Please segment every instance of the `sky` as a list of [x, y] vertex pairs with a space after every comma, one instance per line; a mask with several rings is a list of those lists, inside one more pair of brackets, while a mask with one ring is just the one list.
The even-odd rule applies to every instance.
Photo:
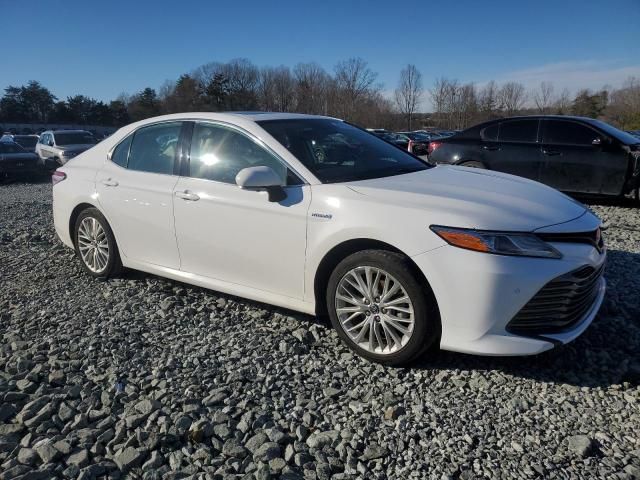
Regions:
[[107, 102], [122, 93], [135, 93], [148, 86], [157, 89], [164, 83], [209, 62], [245, 57], [260, 66], [315, 61], [331, 72], [336, 62], [355, 56], [365, 59], [378, 75], [378, 81], [389, 95], [397, 85], [400, 70], [410, 62], [422, 72], [425, 90], [429, 89], [438, 76], [481, 85], [489, 80], [522, 82], [527, 88], [535, 88], [542, 81], [553, 81], [557, 93], [566, 87], [573, 91], [583, 88], [619, 87], [628, 76], [640, 77], [640, 0], [536, 0], [372, 1], [239, 0], [231, 2], [182, 0], [178, 1], [114, 0], [95, 2], [88, 0], [0, 0], [0, 46], [3, 55], [0, 64], [0, 89], [37, 79], [61, 99], [80, 93]]

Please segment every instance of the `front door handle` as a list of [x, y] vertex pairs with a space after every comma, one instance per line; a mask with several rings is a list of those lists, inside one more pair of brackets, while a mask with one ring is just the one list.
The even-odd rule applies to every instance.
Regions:
[[103, 179], [101, 183], [105, 186], [110, 187], [114, 187], [118, 186], [119, 183], [111, 178], [106, 178], [108, 179]]
[[495, 151], [500, 150], [500, 148], [499, 146], [491, 145], [484, 145], [482, 148], [487, 151]]
[[544, 149], [542, 153], [548, 156], [556, 156], [561, 155], [561, 152], [556, 150], [550, 150]]
[[189, 201], [196, 201], [200, 199], [199, 195], [196, 194], [187, 190], [183, 190], [185, 191], [176, 191], [175, 194], [178, 198]]

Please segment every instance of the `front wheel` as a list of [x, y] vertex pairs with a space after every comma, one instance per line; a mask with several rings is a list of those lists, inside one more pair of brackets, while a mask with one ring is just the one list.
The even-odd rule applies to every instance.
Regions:
[[74, 239], [76, 253], [87, 273], [97, 278], [107, 278], [115, 276], [120, 273], [122, 266], [114, 235], [108, 223], [102, 214], [96, 208], [89, 208], [82, 211], [75, 222]]
[[435, 299], [429, 293], [427, 286], [418, 281], [407, 258], [400, 254], [381, 250], [366, 250], [352, 254], [339, 263], [330, 277], [327, 292], [327, 305], [332, 324], [344, 342], [354, 351], [367, 359], [388, 365], [406, 364], [419, 356], [439, 338], [440, 330]]

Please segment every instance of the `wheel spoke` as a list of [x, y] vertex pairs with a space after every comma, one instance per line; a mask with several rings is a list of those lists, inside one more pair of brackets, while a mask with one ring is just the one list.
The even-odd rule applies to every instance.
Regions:
[[405, 295], [403, 295], [403, 296], [386, 302], [382, 302], [384, 307], [389, 308], [394, 305], [405, 303], [409, 302], [409, 297]]
[[386, 323], [392, 328], [400, 332], [405, 335], [409, 334], [411, 331], [410, 329], [404, 326], [392, 319], [386, 318]]
[[392, 340], [393, 342], [394, 347], [397, 345], [401, 345], [401, 340], [395, 333], [387, 324], [384, 320], [381, 324], [386, 336]]

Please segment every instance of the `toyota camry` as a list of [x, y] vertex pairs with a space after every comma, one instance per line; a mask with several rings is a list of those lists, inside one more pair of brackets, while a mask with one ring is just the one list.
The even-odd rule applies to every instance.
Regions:
[[606, 255], [598, 218], [581, 204], [555, 190], [534, 181], [502, 173], [456, 166], [433, 166], [366, 131], [338, 119], [294, 114], [252, 113], [185, 113], [152, 118], [127, 126], [94, 147], [73, 158], [53, 174], [53, 209], [56, 232], [64, 244], [74, 249], [85, 271], [93, 277], [115, 277], [124, 267], [311, 314], [327, 315], [343, 341], [357, 353], [371, 360], [396, 365], [412, 361], [430, 347], [484, 355], [527, 355], [539, 353], [577, 338], [595, 318], [605, 293], [604, 267]]

